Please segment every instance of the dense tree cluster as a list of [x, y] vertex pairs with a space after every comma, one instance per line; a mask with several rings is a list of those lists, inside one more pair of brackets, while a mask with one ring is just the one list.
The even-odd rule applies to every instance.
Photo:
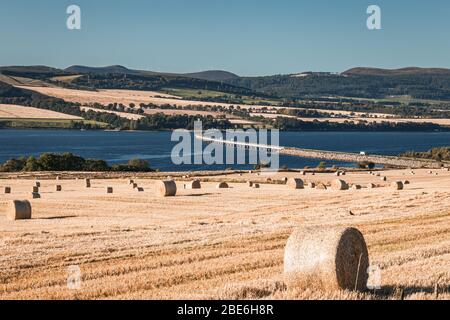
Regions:
[[450, 161], [450, 147], [442, 147], [438, 148], [435, 148], [430, 150], [426, 152], [415, 152], [413, 151], [402, 154], [401, 156], [406, 157], [417, 158], [432, 159], [438, 161]]
[[23, 157], [16, 159], [11, 159], [0, 165], [0, 172], [19, 172], [26, 171], [30, 172], [39, 171], [77, 171], [98, 172], [115, 171], [138, 172], [148, 172], [152, 170], [148, 161], [140, 159], [131, 159], [125, 164], [118, 164], [110, 167], [104, 160], [94, 159], [85, 159], [79, 156], [69, 153], [58, 154], [54, 153], [45, 153], [36, 158], [32, 156], [28, 157]]
[[274, 127], [280, 130], [293, 131], [430, 131], [449, 130], [438, 125], [430, 123], [424, 123], [402, 122], [397, 123], [391, 122], [369, 122], [359, 121], [361, 122], [346, 121], [341, 123], [325, 121], [304, 121], [293, 118], [277, 117], [273, 123]]
[[248, 77], [232, 79], [226, 82], [234, 85], [247, 88], [270, 95], [287, 98], [299, 98], [309, 96], [342, 96], [372, 98], [383, 98], [387, 96], [396, 96], [409, 95], [415, 98], [422, 99], [450, 99], [450, 76], [439, 74], [391, 75], [387, 76], [369, 75], [359, 75], [311, 74], [304, 77], [300, 77], [289, 75], [280, 75], [261, 77]]

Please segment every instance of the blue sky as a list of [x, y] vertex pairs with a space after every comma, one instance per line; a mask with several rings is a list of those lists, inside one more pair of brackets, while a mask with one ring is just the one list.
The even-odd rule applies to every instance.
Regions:
[[[242, 75], [261, 75], [310, 71], [330, 71], [339, 72], [355, 66], [368, 66], [390, 68], [413, 66], [450, 68], [450, 0], [419, 1], [403, 0], [217, 0], [133, 0], [126, 1], [86, 0], [0, 0], [0, 65], [34, 65], [38, 64], [62, 67], [77, 64], [100, 66], [119, 64], [132, 68], [172, 72], [187, 72], [211, 69], [223, 69]], [[72, 4], [80, 5], [82, 12], [82, 31], [69, 31], [66, 27], [66, 8]], [[366, 26], [366, 8], [372, 4], [380, 5], [382, 12], [382, 30], [369, 31]]]

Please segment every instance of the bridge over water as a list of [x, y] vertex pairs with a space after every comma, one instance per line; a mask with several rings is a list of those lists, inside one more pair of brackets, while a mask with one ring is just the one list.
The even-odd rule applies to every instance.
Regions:
[[358, 163], [361, 162], [371, 162], [377, 164], [397, 167], [416, 168], [441, 168], [443, 163], [446, 167], [450, 167], [450, 162], [445, 162], [441, 163], [433, 160], [380, 155], [372, 155], [347, 152], [318, 150], [299, 148], [278, 146], [253, 143], [242, 141], [234, 141], [221, 139], [217, 139], [201, 135], [196, 134], [195, 137], [206, 142], [213, 143], [217, 143], [225, 145], [232, 145], [238, 148], [253, 149], [265, 149], [272, 152], [277, 152], [284, 155], [323, 160], [332, 160], [337, 161]]

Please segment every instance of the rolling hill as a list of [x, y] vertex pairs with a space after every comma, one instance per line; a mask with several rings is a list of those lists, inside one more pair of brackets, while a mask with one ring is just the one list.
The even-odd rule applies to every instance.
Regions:
[[219, 70], [211, 70], [199, 72], [189, 73], [171, 73], [129, 69], [123, 66], [118, 65], [103, 67], [92, 67], [76, 65], [67, 68], [63, 71], [75, 74], [122, 74], [144, 76], [149, 76], [159, 75], [163, 76], [184, 77], [203, 80], [212, 81], [224, 81], [239, 78], [237, 75], [230, 72]]
[[438, 68], [426, 68], [410, 67], [398, 69], [382, 69], [378, 68], [356, 67], [358, 68], [353, 68], [346, 71], [342, 73], [343, 75], [380, 76], [410, 76], [433, 75], [443, 75], [450, 76], [450, 69]]

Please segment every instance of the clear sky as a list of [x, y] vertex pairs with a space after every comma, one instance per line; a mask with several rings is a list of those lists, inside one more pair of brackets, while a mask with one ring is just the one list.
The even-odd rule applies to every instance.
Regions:
[[[223, 69], [242, 75], [262, 75], [308, 71], [329, 71], [340, 72], [355, 66], [367, 66], [389, 68], [413, 66], [450, 68], [450, 1], [445, 0], [264, 0], [103, 0], [0, 0], [0, 65], [47, 65], [57, 67], [65, 67], [75, 64], [98, 66], [120, 64], [132, 68], [171, 72], [187, 72], [211, 69]], [[72, 32], [66, 28], [66, 8], [72, 4], [80, 5], [82, 12], [82, 30]], [[369, 31], [366, 26], [367, 7], [372, 4], [380, 5], [382, 12], [382, 30]]]

